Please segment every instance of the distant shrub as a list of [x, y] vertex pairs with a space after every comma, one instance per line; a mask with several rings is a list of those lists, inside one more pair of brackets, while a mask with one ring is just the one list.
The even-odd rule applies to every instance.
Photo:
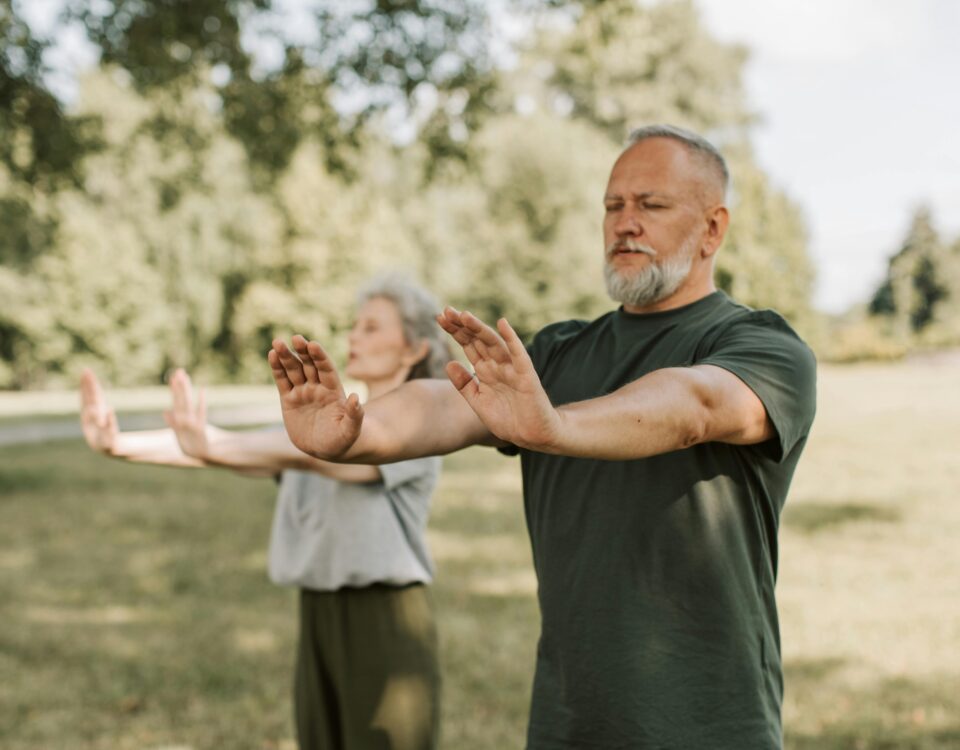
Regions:
[[908, 342], [899, 337], [882, 325], [871, 318], [837, 323], [818, 349], [818, 354], [823, 361], [838, 363], [850, 363], [868, 361], [892, 361], [901, 359], [911, 350]]

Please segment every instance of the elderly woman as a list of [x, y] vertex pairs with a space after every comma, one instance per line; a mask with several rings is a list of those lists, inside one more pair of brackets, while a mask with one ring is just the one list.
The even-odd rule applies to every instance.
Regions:
[[[300, 588], [299, 640], [294, 683], [295, 721], [301, 750], [328, 749], [351, 750], [417, 750], [436, 747], [439, 706], [439, 677], [434, 619], [427, 587], [434, 573], [425, 538], [429, 502], [440, 471], [440, 458], [431, 457], [378, 466], [339, 465], [312, 458], [294, 447], [283, 430], [244, 432], [222, 430], [207, 424], [202, 393], [195, 403], [188, 374], [179, 369], [172, 378], [173, 409], [165, 414], [170, 430], [119, 432], [113, 411], [105, 403], [93, 372], [83, 372], [81, 422], [90, 448], [120, 459], [178, 466], [223, 466], [248, 475], [275, 475], [280, 483], [271, 536], [268, 571], [273, 582]], [[374, 398], [413, 378], [441, 377], [450, 353], [434, 318], [439, 309], [428, 292], [396, 276], [372, 280], [359, 294], [356, 320], [350, 332], [346, 374], [366, 385], [369, 398]]]

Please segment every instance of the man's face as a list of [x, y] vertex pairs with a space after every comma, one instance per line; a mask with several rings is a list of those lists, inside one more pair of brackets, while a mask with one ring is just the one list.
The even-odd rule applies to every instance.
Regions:
[[706, 227], [704, 220], [704, 197], [708, 188], [703, 166], [696, 161], [682, 144], [667, 138], [651, 138], [634, 145], [621, 155], [612, 170], [604, 199], [605, 215], [603, 226], [607, 286], [612, 298], [640, 308], [669, 297], [685, 282], [698, 258]]

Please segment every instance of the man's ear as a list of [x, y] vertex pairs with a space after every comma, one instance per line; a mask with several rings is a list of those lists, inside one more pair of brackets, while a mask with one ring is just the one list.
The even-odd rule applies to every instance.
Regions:
[[701, 251], [702, 256], [707, 259], [716, 253], [722, 243], [729, 225], [729, 213], [725, 205], [718, 205], [708, 210], [705, 217], [707, 226]]

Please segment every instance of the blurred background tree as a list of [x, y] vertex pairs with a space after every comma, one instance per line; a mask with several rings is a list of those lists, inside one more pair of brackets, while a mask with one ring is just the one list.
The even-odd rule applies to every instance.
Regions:
[[[268, 0], [64, 0], [57, 30], [80, 29], [100, 56], [92, 70], [76, 71], [77, 93], [67, 104], [51, 92], [45, 54], [57, 40], [38, 36], [14, 0], [0, 0], [0, 220], [0, 388], [27, 388], [69, 383], [86, 364], [118, 383], [159, 382], [171, 367], [185, 365], [210, 381], [266, 380], [263, 354], [272, 337], [296, 330], [336, 342], [349, 323], [355, 286], [377, 270], [403, 269], [425, 281], [443, 301], [469, 307], [488, 320], [506, 314], [525, 336], [558, 317], [590, 317], [610, 308], [600, 274], [600, 199], [610, 166], [631, 126], [667, 121], [702, 131], [722, 148], [731, 162], [733, 223], [718, 262], [717, 284], [748, 305], [777, 307], [809, 336], [823, 326], [809, 304], [814, 280], [803, 215], [756, 163], [749, 137], [756, 118], [742, 87], [747, 50], [712, 39], [691, 0], [582, 2], [406, 0], [354, 3], [314, 0], [297, 5], [298, 15]], [[878, 335], [930, 342], [956, 339], [960, 280], [959, 244], [925, 238], [918, 223], [870, 309]]]
[[869, 305], [870, 314], [881, 321], [892, 336], [902, 340], [960, 342], [960, 314], [960, 299], [960, 239], [951, 247], [944, 242], [935, 228], [929, 206], [920, 206], [914, 213], [910, 226], [899, 250], [890, 258], [887, 275], [875, 293]]

